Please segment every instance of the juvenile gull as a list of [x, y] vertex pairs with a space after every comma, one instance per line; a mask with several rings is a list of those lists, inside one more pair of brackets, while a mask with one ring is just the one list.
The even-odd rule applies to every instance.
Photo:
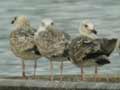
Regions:
[[[41, 56], [35, 45], [34, 40], [34, 33], [37, 31], [33, 28], [32, 28], [28, 19], [26, 16], [16, 16], [18, 17], [14, 17], [14, 18], [11, 22], [11, 24], [14, 24], [14, 29], [10, 34], [10, 46], [12, 51], [15, 55], [16, 56], [20, 58], [21, 58], [22, 62], [22, 74], [23, 78], [27, 78], [25, 74], [25, 67], [24, 60], [34, 60], [34, 76], [35, 76], [37, 64], [37, 59], [41, 57]], [[32, 48], [36, 48], [33, 50], [28, 50]]]
[[110, 63], [109, 58], [108, 58], [113, 51], [116, 47], [117, 39], [113, 39], [101, 38], [102, 39], [98, 38], [97, 37], [97, 30], [96, 32], [94, 24], [91, 21], [87, 20], [84, 20], [80, 28], [80, 36], [75, 38], [76, 39], [73, 39], [70, 45], [70, 52], [69, 52], [71, 60], [70, 58], [70, 60], [77, 66], [81, 68], [81, 74], [80, 78], [81, 80], [85, 79], [82, 77], [84, 76], [83, 73], [84, 73], [83, 70], [83, 66], [95, 66], [95, 79], [97, 79], [98, 75], [97, 77], [98, 72], [97, 70], [97, 66], [99, 66], [103, 65], [108, 64]]
[[43, 19], [38, 30], [35, 34], [35, 41], [38, 48], [42, 56], [43, 56], [49, 59], [50, 61], [50, 80], [53, 80], [54, 76], [53, 78], [53, 65], [52, 61], [54, 61], [61, 62], [60, 67], [60, 80], [62, 80], [63, 65], [63, 61], [66, 61], [68, 57], [68, 46], [70, 38], [70, 36], [66, 33], [59, 31], [57, 29], [52, 19]]

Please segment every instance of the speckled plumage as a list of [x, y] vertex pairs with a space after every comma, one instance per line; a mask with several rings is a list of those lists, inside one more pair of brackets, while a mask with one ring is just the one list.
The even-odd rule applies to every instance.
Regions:
[[70, 55], [72, 62], [78, 66], [82, 65], [80, 64], [83, 63], [83, 65], [88, 66], [92, 66], [93, 64], [102, 65], [110, 63], [109, 58], [108, 60], [108, 56], [112, 53], [115, 48], [117, 40], [118, 39], [107, 39], [105, 38], [101, 39], [97, 39], [93, 40], [89, 38], [80, 37], [76, 37], [78, 38], [73, 39], [70, 46]]
[[23, 27], [25, 28], [21, 28], [18, 30], [13, 30], [10, 35], [10, 45], [12, 46], [10, 46], [13, 53], [18, 57], [22, 58], [24, 60], [35, 60], [39, 58], [40, 56], [41, 55], [36, 55], [35, 53], [31, 51], [27, 51], [27, 49], [32, 48], [34, 47], [35, 43], [34, 44], [34, 40], [33, 36], [34, 38], [35, 29], [34, 29], [31, 27]]
[[66, 56], [64, 52], [66, 49], [67, 49], [70, 37], [68, 37], [69, 35], [63, 32], [55, 31], [44, 31], [40, 32], [38, 36], [37, 35], [35, 39], [36, 43], [36, 44], [38, 48], [42, 55], [48, 58], [50, 58], [53, 57], [51, 58], [58, 57], [62, 57]]

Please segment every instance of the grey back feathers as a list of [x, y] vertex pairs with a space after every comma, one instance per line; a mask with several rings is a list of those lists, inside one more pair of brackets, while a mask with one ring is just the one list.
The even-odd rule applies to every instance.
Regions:
[[72, 62], [74, 63], [78, 66], [82, 63], [89, 62], [87, 61], [94, 62], [94, 63], [99, 65], [103, 65], [111, 62], [108, 60], [108, 56], [112, 53], [115, 48], [117, 40], [118, 39], [109, 39], [111, 40], [107, 39], [103, 38], [104, 39], [97, 39], [93, 40], [89, 38], [85, 37], [78, 37], [74, 39], [73, 39], [70, 46], [70, 54], [69, 52]]
[[112, 39], [108, 39], [104, 38], [103, 39], [99, 39], [95, 40], [98, 41], [100, 43], [102, 52], [106, 55], [108, 56], [113, 52], [116, 47], [117, 41], [118, 40], [114, 38]]

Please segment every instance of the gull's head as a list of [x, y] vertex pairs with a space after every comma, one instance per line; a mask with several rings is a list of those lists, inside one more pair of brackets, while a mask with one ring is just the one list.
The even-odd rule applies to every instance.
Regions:
[[83, 21], [80, 27], [80, 35], [91, 38], [96, 38], [97, 32], [95, 29], [95, 27], [93, 23], [89, 20], [84, 20], [86, 21]]
[[11, 24], [14, 24], [16, 28], [22, 28], [20, 27], [30, 26], [30, 23], [27, 17], [28, 16], [15, 16], [11, 22]]
[[56, 29], [55, 28], [55, 25], [53, 20], [51, 19], [43, 19], [41, 22], [39, 29], [39, 31], [52, 30]]

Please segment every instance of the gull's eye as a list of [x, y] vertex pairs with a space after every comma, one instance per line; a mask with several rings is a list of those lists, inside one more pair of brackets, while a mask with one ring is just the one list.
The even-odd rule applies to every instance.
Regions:
[[88, 25], [87, 24], [84, 25], [87, 29]]
[[17, 20], [17, 17], [14, 17], [14, 20]]
[[17, 16], [15, 17], [14, 18], [11, 22], [11, 24], [14, 24], [16, 22], [17, 18]]
[[52, 25], [54, 25], [53, 21], [51, 24]]

